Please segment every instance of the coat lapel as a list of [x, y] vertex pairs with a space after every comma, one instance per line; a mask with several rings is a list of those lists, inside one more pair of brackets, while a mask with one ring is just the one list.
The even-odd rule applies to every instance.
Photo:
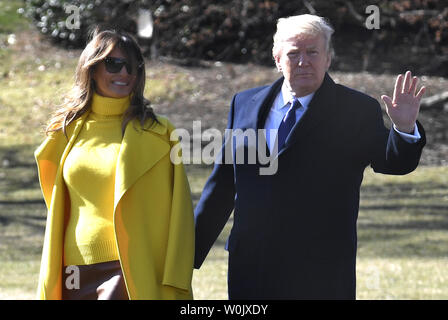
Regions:
[[63, 244], [64, 224], [68, 215], [67, 207], [66, 190], [62, 176], [63, 166], [66, 158], [71, 148], [87, 117], [88, 112], [74, 122], [74, 126], [67, 127], [69, 139], [68, 142], [65, 136], [60, 132], [47, 138], [41, 146], [36, 150], [35, 154], [38, 166], [39, 178], [44, 196], [45, 201], [49, 210], [47, 217], [44, 245], [42, 255], [42, 265], [39, 278], [38, 291], [41, 298], [56, 299], [61, 299], [62, 277], [63, 249]]
[[264, 129], [264, 125], [270, 109], [279, 91], [285, 77], [281, 77], [271, 85], [264, 88], [259, 91], [250, 98], [246, 100], [246, 104], [240, 108], [241, 112], [235, 122], [233, 129], [241, 129], [243, 132], [248, 129], [254, 130], [256, 139], [255, 145], [249, 146], [255, 148], [257, 153], [264, 148], [264, 152], [269, 156], [269, 149], [267, 145], [265, 135], [263, 134], [258, 134], [258, 129]]
[[140, 125], [138, 122], [129, 123], [126, 129], [119, 152], [116, 166], [114, 206], [115, 211], [118, 204], [124, 194], [143, 174], [149, 170], [161, 159], [169, 153], [170, 147], [169, 143], [161, 137], [167, 133], [167, 120], [164, 118], [158, 118], [160, 123], [156, 123], [146, 130], [139, 129]]
[[337, 111], [337, 108], [333, 106], [335, 105], [334, 90], [335, 84], [328, 74], [326, 74], [323, 82], [319, 89], [317, 90], [306, 111], [298, 122], [293, 127], [290, 134], [285, 142], [284, 148], [280, 151], [279, 155], [284, 152], [301, 139], [305, 139], [312, 131], [326, 119], [331, 118], [333, 113]]
[[[125, 132], [118, 156], [115, 181], [115, 198], [114, 205], [116, 206], [123, 195], [137, 180], [142, 175], [152, 167], [163, 157], [170, 151], [170, 145], [161, 136], [166, 134], [168, 125], [166, 118], [158, 118], [160, 123], [154, 125], [145, 131], [140, 129], [135, 129], [139, 127], [138, 122], [129, 123]], [[35, 155], [38, 166], [40, 183], [43, 191], [45, 202], [49, 208], [53, 196], [53, 191], [62, 189], [62, 172], [65, 160], [73, 145], [89, 113], [85, 113], [74, 123], [73, 132], [68, 131], [69, 141], [67, 142], [65, 136], [58, 136], [55, 141], [53, 137], [47, 138], [43, 144], [36, 150]]]
[[50, 205], [53, 189], [58, 176], [62, 174], [62, 169], [66, 158], [70, 150], [88, 115], [88, 113], [86, 113], [75, 121], [73, 126], [67, 127], [68, 140], [61, 132], [48, 137], [38, 148], [35, 152], [35, 156], [38, 167], [39, 177], [45, 201], [48, 208]]
[[280, 88], [284, 78], [282, 77], [276, 81], [271, 85], [264, 88], [258, 92], [249, 100], [247, 100], [248, 106], [241, 109], [242, 113], [239, 117], [238, 122], [234, 128], [240, 128], [244, 130], [250, 128], [255, 130], [264, 128], [264, 123], [269, 111], [272, 104]]
[[88, 116], [90, 112], [86, 112], [86, 113], [82, 115], [79, 119], [76, 120], [75, 125], [73, 129], [73, 133], [67, 132], [67, 134], [70, 138], [60, 160], [59, 166], [59, 170], [61, 170], [61, 175], [62, 173], [62, 169], [64, 165], [65, 161], [66, 158], [70, 151], [72, 147]]

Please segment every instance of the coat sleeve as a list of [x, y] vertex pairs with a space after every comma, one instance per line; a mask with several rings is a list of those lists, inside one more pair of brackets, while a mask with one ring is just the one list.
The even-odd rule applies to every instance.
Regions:
[[[194, 264], [195, 268], [199, 269], [217, 238], [224, 227], [234, 207], [235, 197], [234, 174], [234, 169], [233, 164], [226, 163], [225, 159], [232, 159], [224, 153], [232, 148], [226, 148], [226, 144], [232, 142], [232, 139], [225, 139], [220, 153], [217, 157], [213, 170], [205, 185], [199, 201], [195, 209], [195, 260]], [[227, 129], [232, 129], [236, 96], [235, 96], [232, 101], [228, 119]]]
[[402, 175], [412, 172], [418, 166], [423, 148], [426, 143], [426, 139], [425, 132], [422, 125], [418, 122], [417, 123], [421, 138], [418, 142], [410, 143], [404, 140], [392, 127], [389, 131], [384, 125], [381, 108], [377, 101], [374, 109], [374, 115], [370, 119], [365, 126], [368, 138], [366, 144], [370, 149], [370, 164], [375, 172], [387, 174]]
[[[190, 188], [183, 164], [173, 164], [173, 171], [172, 196], [170, 220], [168, 240], [163, 279], [163, 284], [181, 289], [191, 293], [191, 283], [193, 270], [194, 248], [194, 225], [193, 208]], [[177, 140], [175, 144], [179, 143]]]

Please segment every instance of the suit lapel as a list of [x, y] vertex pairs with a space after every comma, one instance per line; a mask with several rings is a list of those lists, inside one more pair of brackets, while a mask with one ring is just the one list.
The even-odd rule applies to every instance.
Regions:
[[[241, 113], [238, 117], [238, 121], [234, 124], [234, 129], [241, 129], [244, 131], [248, 129], [254, 130], [256, 138], [256, 142], [255, 149], [259, 151], [259, 147], [263, 147], [268, 157], [270, 152], [267, 145], [265, 135], [262, 134], [258, 135], [258, 129], [264, 129], [264, 125], [270, 109], [279, 91], [285, 77], [281, 77], [271, 85], [264, 88], [259, 91], [246, 101], [246, 105], [243, 105], [241, 109]], [[257, 140], [261, 137], [262, 141]]]
[[161, 124], [154, 124], [145, 131], [140, 129], [140, 124], [137, 122], [129, 123], [126, 129], [119, 152], [116, 166], [114, 208], [115, 210], [120, 200], [124, 194], [143, 174], [149, 170], [161, 159], [169, 153], [170, 147], [169, 143], [161, 137], [167, 133], [167, 120], [163, 118], [158, 118]]
[[284, 78], [282, 77], [274, 82], [273, 84], [262, 89], [254, 95], [251, 99], [247, 100], [248, 105], [243, 107], [241, 110], [241, 116], [239, 116], [238, 122], [234, 128], [240, 128], [244, 130], [250, 128], [255, 130], [264, 128], [264, 123], [274, 100], [280, 88]]
[[279, 155], [284, 152], [301, 139], [305, 139], [317, 126], [321, 124], [323, 120], [331, 118], [333, 113], [337, 111], [337, 108], [333, 106], [335, 105], [334, 90], [335, 84], [328, 74], [326, 74], [323, 82], [320, 88], [316, 92], [307, 109], [300, 120], [293, 127], [290, 134], [285, 142], [284, 148], [280, 151]]

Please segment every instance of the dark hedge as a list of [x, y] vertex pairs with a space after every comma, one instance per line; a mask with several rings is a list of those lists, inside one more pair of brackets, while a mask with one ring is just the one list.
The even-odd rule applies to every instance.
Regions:
[[[68, 47], [81, 47], [85, 45], [88, 28], [99, 23], [112, 23], [134, 34], [137, 32], [136, 22], [139, 8], [151, 10], [154, 20], [155, 36], [151, 43], [160, 55], [188, 61], [199, 59], [254, 63], [272, 65], [272, 39], [277, 18], [304, 13], [313, 13], [327, 17], [335, 28], [334, 44], [336, 55], [333, 64], [334, 69], [347, 70], [393, 71], [408, 67], [420, 72], [444, 75], [448, 74], [448, 11], [445, 0], [399, 0], [395, 1], [379, 0], [364, 1], [360, 0], [343, 1], [309, 0], [296, 1], [240, 0], [214, 0], [210, 1], [194, 0], [179, 1], [175, 0], [89, 0], [25, 0], [25, 5], [21, 12], [32, 20], [39, 30], [58, 44]], [[365, 12], [367, 5], [377, 5], [380, 10], [380, 29], [368, 30], [364, 24], [369, 14]], [[65, 22], [69, 15], [64, 9], [67, 4], [74, 5], [80, 10], [80, 29], [68, 29]], [[140, 38], [141, 46], [146, 46], [149, 42]]]

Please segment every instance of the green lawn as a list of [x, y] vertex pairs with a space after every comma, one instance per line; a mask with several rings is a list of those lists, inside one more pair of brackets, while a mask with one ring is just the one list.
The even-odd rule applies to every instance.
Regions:
[[0, 34], [8, 34], [16, 32], [27, 28], [28, 24], [26, 20], [22, 16], [17, 13], [17, 10], [22, 7], [24, 2], [21, 0], [2, 0], [0, 3]]
[[[366, 171], [362, 192], [361, 206], [358, 223], [358, 234], [359, 240], [357, 298], [362, 299], [448, 299], [448, 231], [448, 167], [421, 167], [410, 175], [399, 177], [375, 174], [370, 170]], [[33, 298], [37, 279], [45, 222], [45, 210], [38, 184], [32, 153], [35, 146], [25, 145], [18, 147], [0, 147], [0, 262], [0, 298], [21, 299]], [[230, 220], [218, 240], [201, 269], [194, 272], [193, 285], [196, 299], [226, 299], [227, 252], [222, 248], [230, 229], [232, 220]], [[205, 181], [211, 171], [211, 167], [188, 165], [187, 170], [192, 190], [194, 202], [198, 200]]]

